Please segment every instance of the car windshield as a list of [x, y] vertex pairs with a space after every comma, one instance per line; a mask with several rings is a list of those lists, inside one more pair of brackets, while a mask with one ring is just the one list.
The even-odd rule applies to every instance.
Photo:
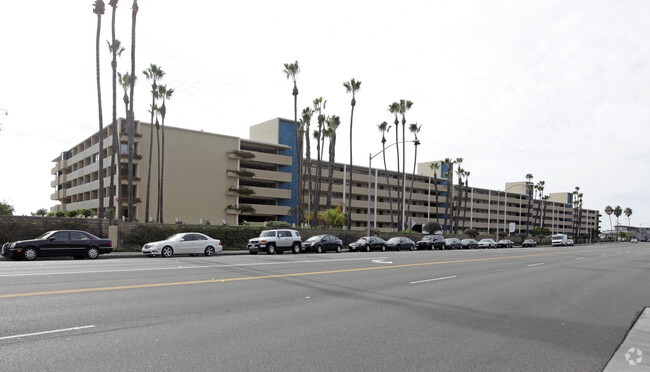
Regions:
[[306, 240], [309, 242], [318, 241], [322, 238], [322, 235], [316, 235], [318, 236], [313, 236]]
[[177, 241], [181, 239], [185, 234], [181, 233], [178, 233], [170, 236], [166, 239], [164, 240], [171, 241]]
[[431, 236], [426, 236], [422, 239], [425, 240], [431, 240], [434, 238]]
[[400, 238], [392, 238], [387, 241], [389, 243], [398, 243], [400, 242]]
[[276, 236], [276, 232], [274, 231], [263, 231], [260, 235], [260, 237], [274, 237]]
[[36, 239], [45, 239], [50, 235], [54, 233], [56, 231], [49, 231], [37, 237]]
[[483, 239], [479, 242], [489, 242], [492, 240], [488, 239]]
[[367, 237], [362, 237], [358, 239], [357, 242], [365, 242], [369, 240], [369, 238]]

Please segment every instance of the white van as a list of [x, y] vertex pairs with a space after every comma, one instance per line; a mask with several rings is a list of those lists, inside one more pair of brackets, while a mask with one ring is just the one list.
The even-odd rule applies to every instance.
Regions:
[[554, 234], [556, 235], [552, 235], [552, 246], [564, 246], [568, 245], [568, 239], [567, 234]]

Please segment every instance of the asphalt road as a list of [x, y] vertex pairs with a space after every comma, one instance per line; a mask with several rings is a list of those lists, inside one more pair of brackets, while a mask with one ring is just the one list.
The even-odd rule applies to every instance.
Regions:
[[606, 365], [641, 312], [650, 304], [650, 243], [623, 243], [559, 248], [522, 248], [487, 250], [303, 254], [154, 258], [139, 257], [118, 259], [80, 260], [0, 261], [0, 367], [6, 371], [63, 370], [157, 371], [166, 370], [278, 371], [597, 371]]

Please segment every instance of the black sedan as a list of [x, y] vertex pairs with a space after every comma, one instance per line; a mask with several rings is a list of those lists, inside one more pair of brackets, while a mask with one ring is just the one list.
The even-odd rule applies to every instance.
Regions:
[[437, 249], [444, 249], [444, 244], [445, 238], [441, 235], [426, 235], [422, 239], [416, 243], [418, 249], [421, 250], [430, 249], [428, 250]]
[[496, 245], [497, 248], [512, 248], [514, 244], [512, 241], [505, 239], [501, 239], [503, 240], [499, 240]]
[[341, 253], [343, 244], [340, 238], [333, 235], [325, 235], [319, 235], [313, 236], [303, 242], [302, 247], [303, 251], [314, 251], [318, 253], [323, 253], [328, 250], [332, 250]]
[[371, 237], [362, 237], [358, 239], [358, 240], [354, 242], [349, 244], [350, 251], [364, 251], [369, 252], [372, 250], [377, 250], [386, 251], [386, 241], [378, 237], [373, 236]]
[[389, 239], [386, 243], [387, 249], [400, 251], [403, 249], [407, 249], [411, 251], [415, 250], [416, 245], [411, 239], [404, 237], [394, 237]]
[[76, 259], [80, 259], [85, 258], [94, 259], [98, 258], [100, 254], [106, 254], [113, 251], [112, 242], [108, 239], [101, 239], [85, 231], [71, 230], [57, 230], [50, 231], [32, 240], [17, 241], [3, 244], [1, 254], [6, 257], [9, 257], [15, 260], [23, 259], [28, 260], [33, 260], [39, 257], [71, 256]]
[[462, 248], [465, 249], [477, 249], [478, 247], [478, 241], [477, 241], [473, 239], [463, 239], [461, 242]]
[[462, 244], [460, 240], [456, 238], [446, 238], [445, 241], [444, 249], [460, 249], [462, 248]]
[[522, 246], [523, 247], [535, 247], [537, 243], [532, 239], [527, 239], [523, 241]]

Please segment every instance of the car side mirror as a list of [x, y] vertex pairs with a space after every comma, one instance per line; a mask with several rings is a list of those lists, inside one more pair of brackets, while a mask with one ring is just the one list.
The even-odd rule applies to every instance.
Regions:
[[54, 241], [55, 239], [55, 237], [49, 237], [49, 241]]

